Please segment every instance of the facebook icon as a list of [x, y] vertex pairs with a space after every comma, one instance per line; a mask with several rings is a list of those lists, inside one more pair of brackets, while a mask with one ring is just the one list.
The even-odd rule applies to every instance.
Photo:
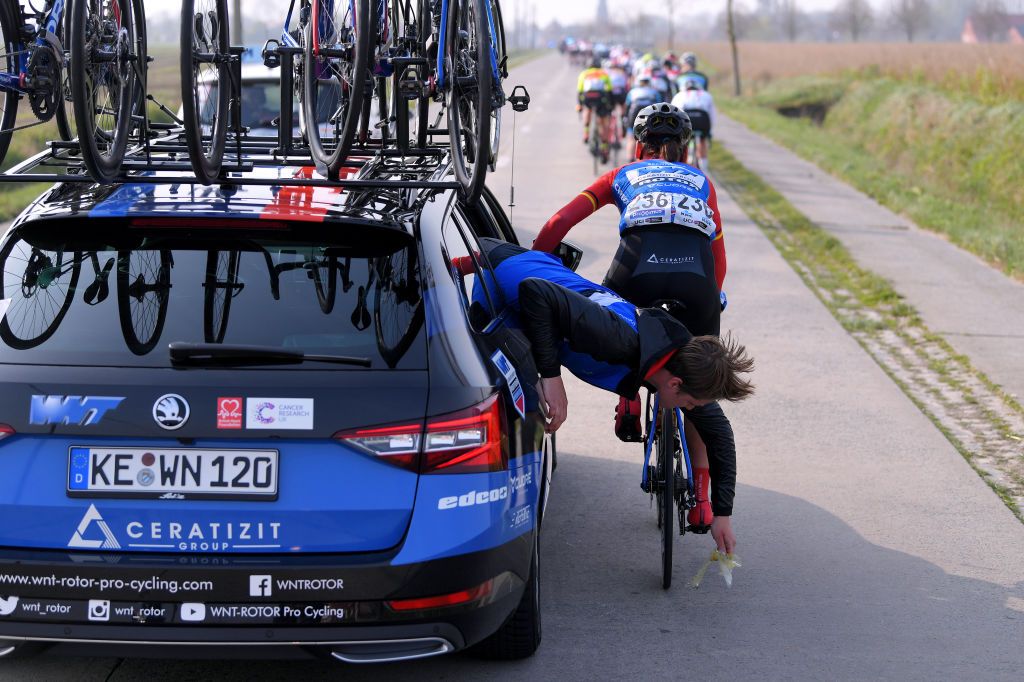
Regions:
[[272, 579], [270, 575], [250, 575], [250, 596], [255, 597], [268, 597], [272, 595]]

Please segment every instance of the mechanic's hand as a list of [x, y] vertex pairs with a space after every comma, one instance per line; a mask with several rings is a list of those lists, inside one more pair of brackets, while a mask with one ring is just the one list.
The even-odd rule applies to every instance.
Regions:
[[711, 529], [711, 533], [716, 543], [718, 549], [728, 554], [733, 554], [736, 543], [736, 538], [732, 529], [730, 516], [720, 516], [716, 515], [712, 522]]
[[565, 421], [567, 417], [567, 398], [563, 382], [560, 376], [548, 378], [542, 378], [538, 386], [539, 393], [544, 405], [548, 421], [545, 428], [547, 433], [554, 433]]

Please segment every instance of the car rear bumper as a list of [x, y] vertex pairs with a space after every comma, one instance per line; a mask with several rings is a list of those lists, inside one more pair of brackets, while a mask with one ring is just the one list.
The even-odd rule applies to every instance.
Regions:
[[[9, 646], [46, 649], [56, 654], [148, 657], [273, 658], [331, 657], [352, 662], [402, 660], [436, 655], [468, 647], [496, 631], [519, 603], [527, 580], [532, 549], [532, 532], [494, 549], [410, 565], [392, 566], [387, 556], [337, 555], [264, 557], [184, 556], [88, 555], [51, 552], [0, 551], [0, 653]], [[450, 606], [410, 601], [457, 594]]]

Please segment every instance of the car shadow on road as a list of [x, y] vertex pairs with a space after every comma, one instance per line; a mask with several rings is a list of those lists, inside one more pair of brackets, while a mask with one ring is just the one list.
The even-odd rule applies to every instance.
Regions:
[[[675, 583], [669, 591], [661, 590], [659, 540], [654, 513], [639, 487], [640, 461], [626, 462], [563, 452], [560, 456], [542, 536], [543, 645], [533, 658], [517, 663], [486, 663], [466, 654], [380, 666], [354, 666], [331, 662], [270, 662], [78, 659], [40, 659], [0, 663], [0, 679], [219, 680], [413, 680], [458, 678], [621, 679], [681, 679], [698, 673], [705, 677], [826, 679], [947, 678], [1018, 679], [1024, 656], [1024, 583], [1013, 587], [955, 575], [926, 560], [868, 542], [848, 524], [826, 510], [789, 495], [745, 485], [738, 486], [735, 524], [744, 566], [736, 570], [732, 589], [727, 589], [713, 566], [698, 590], [686, 586], [713, 548], [710, 536], [686, 535], [675, 546]], [[961, 570], [984, 574], [984, 556]]]

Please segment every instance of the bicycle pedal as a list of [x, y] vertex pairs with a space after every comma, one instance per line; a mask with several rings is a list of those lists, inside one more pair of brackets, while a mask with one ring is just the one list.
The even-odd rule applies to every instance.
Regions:
[[699, 534], [703, 535], [708, 533], [712, 527], [709, 525], [705, 526], [687, 525], [686, 528], [687, 531], [695, 534]]

